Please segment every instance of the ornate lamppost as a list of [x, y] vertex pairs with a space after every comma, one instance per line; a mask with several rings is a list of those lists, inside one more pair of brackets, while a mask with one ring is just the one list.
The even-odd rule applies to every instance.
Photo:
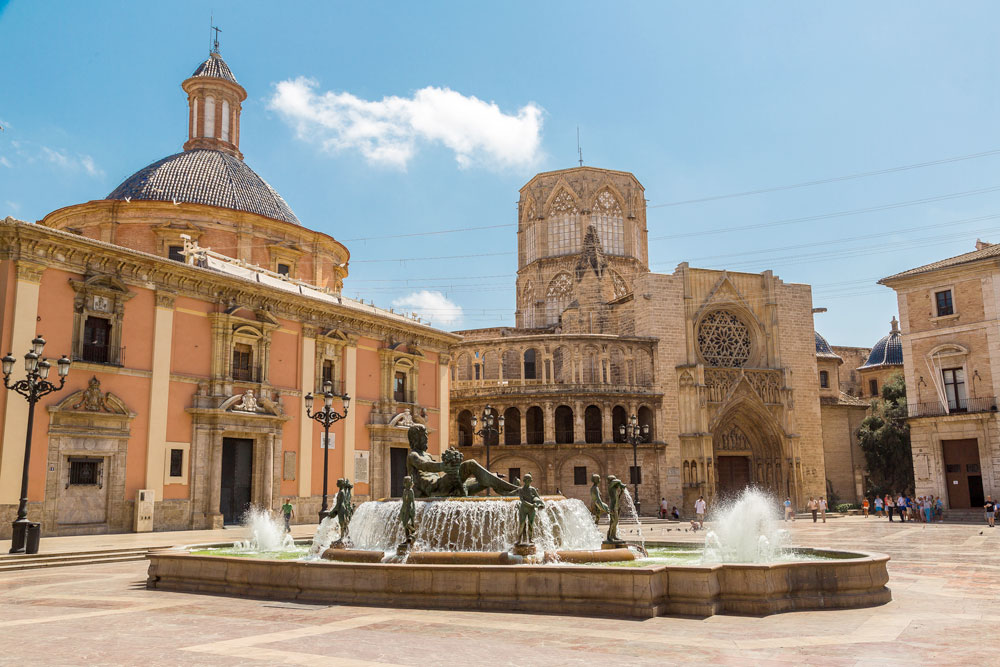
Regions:
[[[483, 428], [479, 430], [475, 430], [479, 421], [476, 416], [472, 416], [472, 427], [475, 435], [482, 436], [484, 445], [486, 449], [486, 469], [490, 471], [491, 465], [490, 450], [491, 442], [490, 435], [496, 435], [499, 439], [499, 435], [503, 433], [504, 427], [504, 418], [501, 414], [495, 420], [491, 407], [487, 404], [483, 410], [482, 419]], [[487, 495], [490, 495], [490, 490], [487, 488]]]
[[331, 425], [347, 416], [351, 398], [347, 393], [340, 397], [343, 403], [344, 409], [343, 413], [337, 413], [332, 409], [334, 398], [338, 395], [334, 395], [332, 382], [326, 381], [323, 387], [324, 391], [322, 395], [324, 403], [323, 408], [315, 413], [312, 412], [314, 397], [312, 393], [308, 393], [304, 398], [306, 407], [307, 416], [324, 426], [324, 453], [322, 505], [319, 515], [320, 523], [328, 516], [328, 457], [330, 440], [329, 431]]
[[639, 443], [646, 442], [649, 438], [649, 425], [645, 424], [640, 427], [636, 416], [633, 414], [629, 419], [627, 424], [621, 424], [619, 428], [619, 434], [633, 447], [633, 468], [634, 502], [638, 516], [640, 507], [639, 488], [639, 469], [637, 465], [637, 448]]
[[52, 364], [41, 356], [46, 342], [39, 333], [31, 342], [31, 349], [24, 356], [26, 378], [10, 383], [10, 377], [16, 360], [10, 352], [1, 360], [4, 386], [9, 390], [13, 390], [27, 399], [29, 405], [20, 497], [17, 516], [13, 523], [11, 553], [25, 553], [27, 545], [27, 530], [30, 523], [27, 518], [27, 502], [30, 450], [33, 427], [33, 418], [35, 405], [44, 395], [63, 389], [72, 362], [64, 355], [57, 361], [60, 384], [56, 386], [47, 380]]

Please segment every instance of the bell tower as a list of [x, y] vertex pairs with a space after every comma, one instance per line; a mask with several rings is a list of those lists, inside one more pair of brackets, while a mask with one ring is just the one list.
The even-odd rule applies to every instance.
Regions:
[[183, 147], [185, 151], [200, 149], [218, 150], [242, 159], [243, 155], [239, 150], [241, 104], [247, 97], [246, 91], [237, 81], [228, 66], [222, 58], [216, 40], [209, 56], [181, 86], [188, 95], [189, 109], [189, 136]]

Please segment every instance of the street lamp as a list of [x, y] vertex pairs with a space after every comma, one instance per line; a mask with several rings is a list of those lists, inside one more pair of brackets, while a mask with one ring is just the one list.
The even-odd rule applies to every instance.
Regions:
[[344, 409], [343, 413], [337, 413], [332, 409], [333, 401], [336, 396], [333, 392], [332, 382], [328, 381], [323, 384], [324, 391], [322, 395], [324, 403], [323, 408], [315, 413], [312, 412], [314, 397], [312, 393], [308, 393], [304, 398], [306, 407], [307, 416], [324, 426], [324, 452], [322, 508], [319, 513], [320, 522], [328, 516], [328, 474], [329, 430], [331, 425], [347, 416], [351, 398], [347, 393], [340, 397], [343, 403]]
[[640, 502], [638, 485], [639, 483], [639, 470], [637, 464], [637, 448], [639, 443], [646, 442], [649, 438], [649, 425], [645, 424], [640, 427], [636, 415], [633, 414], [629, 419], [627, 424], [624, 423], [619, 426], [619, 434], [627, 443], [631, 444], [633, 451], [633, 467], [634, 503], [636, 507], [636, 513], [638, 517], [640, 507]]
[[[499, 435], [503, 433], [505, 420], [503, 414], [494, 419], [492, 408], [487, 404], [483, 411], [482, 420], [483, 428], [477, 431], [475, 430], [479, 421], [474, 415], [472, 418], [472, 426], [474, 434], [482, 436], [486, 452], [486, 469], [490, 471], [491, 464], [490, 451], [491, 441], [490, 436], [495, 434], [499, 439]], [[487, 495], [490, 495], [490, 490], [487, 488]]]
[[52, 364], [41, 356], [46, 342], [39, 333], [31, 342], [31, 349], [24, 356], [26, 379], [10, 382], [10, 377], [16, 360], [10, 352], [1, 360], [4, 388], [17, 392], [27, 399], [29, 406], [22, 474], [20, 499], [16, 518], [13, 522], [11, 553], [25, 553], [27, 549], [27, 530], [30, 523], [27, 518], [27, 500], [29, 473], [30, 450], [33, 428], [33, 419], [35, 404], [45, 395], [60, 390], [64, 387], [71, 363], [65, 355], [57, 361], [57, 370], [60, 381], [58, 387], [47, 380]]

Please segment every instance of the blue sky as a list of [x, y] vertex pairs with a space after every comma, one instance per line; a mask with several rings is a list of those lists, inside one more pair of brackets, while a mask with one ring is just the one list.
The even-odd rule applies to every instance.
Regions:
[[[581, 129], [585, 164], [633, 172], [647, 189], [651, 268], [668, 273], [678, 264], [749, 271], [772, 270], [786, 281], [814, 284], [817, 328], [834, 344], [870, 345], [885, 333], [896, 308], [892, 291], [874, 284], [878, 277], [972, 249], [976, 237], [1000, 241], [1000, 159], [1000, 81], [1000, 5], [984, 2], [745, 2], [491, 3], [37, 2], [0, 0], [0, 33], [5, 57], [0, 79], [0, 213], [34, 221], [58, 207], [104, 197], [128, 174], [181, 148], [186, 133], [186, 102], [180, 84], [208, 54], [210, 11], [221, 28], [221, 52], [249, 94], [243, 110], [241, 146], [248, 163], [283, 195], [303, 223], [344, 241], [353, 254], [345, 292], [386, 306], [406, 301], [430, 303], [427, 314], [448, 329], [513, 324], [517, 189], [535, 173], [576, 164], [576, 127]], [[979, 154], [984, 156], [810, 186], [692, 203], [681, 202]], [[473, 227], [492, 227], [469, 232], [395, 238], [391, 236]], [[291, 108], [281, 86], [300, 94], [298, 107]], [[361, 115], [346, 128], [337, 121]]]

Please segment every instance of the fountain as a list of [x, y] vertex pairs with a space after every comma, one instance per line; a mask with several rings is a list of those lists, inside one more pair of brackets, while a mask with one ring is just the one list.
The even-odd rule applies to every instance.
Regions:
[[[208, 592], [317, 602], [450, 609], [504, 610], [639, 617], [673, 614], [705, 616], [717, 613], [764, 614], [801, 609], [854, 608], [890, 601], [885, 555], [788, 548], [786, 533], [777, 528], [774, 500], [753, 489], [716, 512], [703, 548], [667, 543], [626, 544], [617, 534], [618, 519], [639, 521], [631, 498], [621, 481], [608, 476], [608, 505], [595, 501], [589, 509], [579, 500], [539, 495], [527, 474], [521, 487], [508, 483], [452, 448], [437, 461], [426, 452], [426, 436], [420, 427], [412, 427], [403, 499], [368, 501], [353, 509], [347, 479], [337, 483], [346, 492], [338, 516], [332, 514], [321, 523], [309, 549], [299, 560], [235, 557], [234, 552], [178, 551], [150, 553], [148, 588]], [[249, 513], [250, 539], [237, 545], [261, 552], [271, 547], [290, 549], [290, 537], [275, 533], [266, 512]], [[606, 535], [602, 535], [594, 520], [606, 511], [611, 521]], [[599, 478], [591, 492], [600, 501]], [[498, 495], [474, 495], [488, 488]]]
[[241, 523], [247, 532], [247, 539], [235, 542], [232, 548], [234, 552], [270, 553], [286, 551], [294, 548], [295, 544], [290, 534], [286, 533], [283, 525], [267, 511], [259, 507], [251, 506], [242, 517]]

